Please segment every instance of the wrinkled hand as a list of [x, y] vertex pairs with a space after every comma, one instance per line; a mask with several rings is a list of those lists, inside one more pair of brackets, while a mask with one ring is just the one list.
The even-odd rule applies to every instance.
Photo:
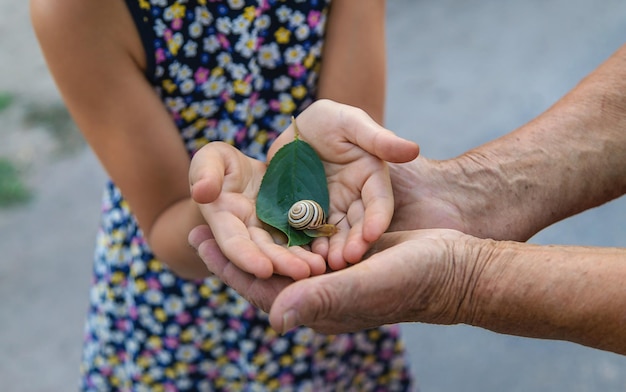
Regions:
[[[473, 274], [481, 241], [454, 230], [435, 229], [428, 230], [387, 233], [375, 244], [370, 257], [357, 264], [345, 269], [299, 281], [289, 285], [276, 296], [270, 311], [270, 323], [275, 330], [283, 332], [300, 325], [309, 326], [320, 332], [333, 334], [355, 331], [391, 323], [406, 322], [423, 322], [441, 324], [454, 324], [462, 321], [466, 315], [462, 315], [464, 301], [469, 301], [478, 274]], [[231, 271], [230, 284], [240, 283]]]
[[[488, 238], [503, 240], [525, 241], [545, 227], [529, 210], [529, 206], [535, 206], [532, 186], [523, 191], [514, 191], [514, 182], [523, 182], [523, 169], [515, 177], [502, 170], [502, 166], [493, 155], [474, 148], [454, 158], [443, 160], [432, 160], [421, 156], [409, 163], [389, 165], [395, 204], [395, 212], [388, 231], [395, 231], [438, 228], [454, 229], [481, 238]], [[493, 147], [483, 147], [487, 150]]]
[[282, 333], [302, 324], [320, 332], [333, 334], [355, 331], [391, 323], [415, 321], [442, 324], [453, 324], [461, 321], [467, 316], [462, 313], [463, 301], [468, 301], [479, 274], [474, 273], [479, 262], [478, 255], [482, 246], [479, 240], [454, 230], [439, 229], [386, 233], [374, 245], [370, 252], [371, 256], [357, 264], [341, 270], [297, 281], [281, 276], [274, 276], [268, 279], [260, 279], [243, 271], [225, 258], [213, 257], [214, 250], [205, 239], [207, 227], [197, 227], [190, 236], [190, 241], [198, 250], [212, 272], [256, 306], [269, 313], [272, 327]]
[[[472, 230], [479, 228], [474, 225], [468, 224], [467, 211], [473, 209], [473, 200], [478, 199], [478, 195], [474, 198], [463, 179], [462, 175], [458, 175], [461, 165], [457, 164], [456, 159], [444, 161], [435, 161], [420, 157], [408, 163], [390, 165], [391, 180], [393, 185], [395, 208], [394, 216], [388, 231], [396, 231], [438, 228], [445, 228], [458, 230], [462, 232], [477, 235]], [[479, 209], [484, 214], [485, 208]]]
[[[326, 257], [330, 267], [335, 270], [343, 268], [348, 264], [360, 261], [372, 242], [376, 241], [389, 227], [394, 210], [393, 192], [387, 162], [407, 162], [416, 158], [420, 150], [417, 144], [399, 137], [379, 125], [362, 110], [327, 100], [316, 101], [296, 119], [300, 139], [309, 143], [319, 155], [324, 165], [327, 178], [330, 197], [330, 206], [329, 223], [338, 223], [339, 232], [328, 239], [324, 238], [316, 240], [313, 244], [314, 251]], [[296, 127], [292, 124], [276, 141], [270, 149], [269, 158], [283, 145], [293, 140]]]

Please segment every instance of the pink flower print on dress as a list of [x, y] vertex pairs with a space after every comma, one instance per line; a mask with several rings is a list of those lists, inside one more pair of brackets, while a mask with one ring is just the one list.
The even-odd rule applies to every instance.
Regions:
[[280, 111], [280, 101], [275, 99], [271, 100], [270, 100], [269, 104], [270, 108], [274, 111]]
[[149, 289], [155, 290], [159, 290], [162, 288], [161, 284], [157, 278], [151, 278], [147, 280], [147, 285]]
[[168, 348], [172, 349], [177, 348], [179, 344], [178, 340], [174, 337], [165, 337], [164, 340], [164, 345]]
[[219, 368], [211, 368], [213, 369], [209, 369], [206, 374], [207, 379], [212, 380], [214, 380], [218, 378], [219, 374]]
[[241, 329], [242, 325], [241, 321], [237, 319], [230, 319], [228, 322], [229, 328], [235, 331], [239, 331]]
[[177, 122], [181, 119], [181, 116], [179, 112], [177, 111], [171, 110], [170, 112], [173, 119]]
[[269, 9], [270, 8], [269, 1], [270, 0], [262, 0], [262, 1], [261, 5], [257, 8], [257, 16], [258, 16], [263, 12]]
[[123, 319], [115, 321], [115, 325], [116, 329], [122, 331], [128, 331], [131, 329], [128, 320]]
[[163, 34], [164, 40], [167, 42], [171, 40], [173, 36], [172, 30], [168, 29], [166, 29]]
[[192, 319], [192, 318], [188, 312], [184, 312], [177, 315], [176, 318], [177, 323], [181, 324], [182, 325], [188, 324]]
[[307, 20], [308, 23], [311, 28], [315, 28], [320, 22], [321, 18], [321, 11], [311, 10], [308, 15]]
[[205, 83], [208, 79], [210, 72], [207, 68], [201, 67], [199, 67], [196, 71], [194, 75], [195, 80], [197, 84], [201, 84]]
[[177, 18], [173, 20], [171, 24], [172, 29], [177, 31], [181, 29], [183, 20], [179, 18]]
[[256, 311], [254, 307], [251, 306], [247, 308], [246, 309], [242, 316], [244, 320], [249, 320], [254, 318], [256, 313]]
[[163, 48], [160, 48], [156, 50], [155, 55], [156, 63], [159, 64], [166, 60], [166, 57], [165, 52]]
[[245, 138], [247, 133], [247, 129], [245, 127], [241, 127], [237, 132], [235, 136], [235, 142], [237, 143], [241, 143]]
[[223, 49], [230, 49], [230, 43], [227, 37], [223, 34], [218, 34], [217, 37]]
[[128, 360], [128, 356], [126, 352], [121, 350], [116, 353], [116, 356], [120, 363], [123, 363]]
[[232, 349], [227, 352], [227, 357], [232, 361], [236, 361], [240, 356], [241, 355], [240, 351]]
[[383, 360], [391, 360], [394, 356], [395, 354], [392, 348], [386, 348], [380, 352], [380, 358]]
[[283, 386], [287, 386], [292, 385], [294, 378], [294, 377], [292, 374], [288, 373], [284, 373], [279, 377], [279, 381], [282, 387]]
[[288, 71], [289, 75], [297, 79], [298, 79], [306, 72], [306, 68], [301, 64], [295, 64], [291, 66], [290, 66]]

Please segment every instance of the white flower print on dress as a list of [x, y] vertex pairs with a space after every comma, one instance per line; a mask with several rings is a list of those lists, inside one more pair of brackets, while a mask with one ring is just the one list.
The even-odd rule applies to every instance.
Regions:
[[309, 36], [310, 32], [310, 28], [306, 25], [301, 25], [296, 28], [295, 33], [296, 38], [300, 41], [306, 41]]
[[220, 47], [220, 45], [219, 41], [216, 36], [212, 35], [211, 36], [204, 39], [203, 42], [203, 50], [209, 53], [213, 53], [217, 51]]
[[305, 56], [306, 53], [300, 44], [292, 46], [285, 51], [285, 62], [290, 65], [295, 64], [300, 64]]
[[[197, 38], [203, 35], [203, 28], [202, 24], [198, 22], [193, 22], [189, 27], [189, 36], [193, 38]], [[188, 41], [188, 43], [195, 43], [195, 41]]]
[[260, 30], [266, 29], [270, 26], [271, 20], [269, 16], [267, 15], [261, 15], [254, 20], [254, 27]]
[[243, 33], [235, 45], [235, 49], [241, 56], [245, 58], [249, 58], [255, 53], [257, 41], [256, 37], [248, 33]]
[[195, 8], [195, 21], [205, 26], [209, 26], [213, 21], [213, 16], [209, 10], [205, 7], [201, 6], [199, 6]]
[[282, 5], [276, 12], [276, 14], [280, 23], [286, 23], [289, 19], [291, 15], [292, 11], [289, 7]]
[[245, 4], [245, 1], [243, 0], [228, 0], [228, 3], [231, 9], [236, 10], [242, 9]]
[[192, 92], [195, 88], [195, 84], [193, 80], [191, 79], [187, 79], [181, 83], [180, 88], [180, 89], [183, 94], [187, 94]]
[[274, 81], [273, 86], [274, 90], [279, 92], [283, 92], [290, 88], [292, 84], [292, 79], [284, 75], [277, 77]]
[[216, 20], [216, 27], [219, 32], [223, 34], [230, 34], [231, 28], [231, 20], [225, 17], [221, 17]]
[[291, 26], [299, 26], [306, 22], [306, 18], [305, 18], [304, 14], [299, 11], [294, 11], [291, 15], [289, 19], [290, 22], [289, 22]]
[[251, 21], [243, 15], [240, 15], [240, 16], [236, 18], [232, 21], [231, 26], [232, 32], [236, 34], [240, 34], [249, 33], [249, 31], [248, 30], [251, 24]]
[[202, 86], [203, 91], [207, 98], [211, 98], [217, 96], [224, 90], [226, 81], [223, 76], [211, 76]]
[[277, 63], [280, 58], [280, 51], [278, 45], [274, 42], [268, 43], [270, 44], [263, 45], [259, 48], [258, 61], [261, 66], [271, 69], [276, 68]]

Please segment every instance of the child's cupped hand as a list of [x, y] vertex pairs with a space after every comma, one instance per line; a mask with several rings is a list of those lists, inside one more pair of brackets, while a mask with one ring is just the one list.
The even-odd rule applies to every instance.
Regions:
[[[335, 270], [360, 261], [372, 242], [376, 241], [388, 228], [393, 215], [394, 203], [387, 162], [401, 163], [413, 160], [419, 153], [418, 145], [397, 136], [379, 125], [360, 109], [327, 100], [320, 100], [311, 105], [296, 120], [300, 139], [310, 144], [316, 151], [323, 162], [328, 182], [330, 200], [329, 223], [338, 223], [338, 232], [330, 238], [318, 238], [312, 244], [311, 249], [300, 247], [287, 247], [278, 241], [257, 217], [255, 207], [256, 198], [266, 167], [265, 163], [248, 157], [230, 145], [218, 142], [209, 143], [197, 152], [192, 159], [190, 170], [191, 193], [210, 229], [195, 232], [205, 233], [206, 241], [214, 241], [225, 257], [238, 268], [259, 278], [267, 278], [274, 274], [285, 275], [296, 280], [325, 273], [327, 265]], [[268, 161], [280, 147], [294, 140], [295, 129], [293, 123], [273, 144], [268, 156]], [[193, 245], [203, 243], [202, 239], [194, 238]], [[212, 265], [205, 260], [210, 270]]]

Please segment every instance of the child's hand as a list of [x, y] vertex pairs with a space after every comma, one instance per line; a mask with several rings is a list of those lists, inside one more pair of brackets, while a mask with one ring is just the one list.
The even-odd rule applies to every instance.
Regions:
[[[327, 258], [329, 265], [332, 269], [340, 269], [351, 263], [359, 262], [372, 242], [376, 241], [389, 227], [394, 211], [394, 200], [388, 168], [385, 161], [397, 163], [407, 162], [416, 158], [419, 152], [418, 145], [399, 137], [379, 125], [364, 112], [359, 109], [327, 100], [320, 100], [311, 105], [296, 120], [299, 136], [316, 150], [324, 165], [329, 187], [330, 200], [329, 223], [338, 223], [339, 232], [331, 237], [316, 239], [313, 243], [313, 250]], [[268, 160], [283, 145], [293, 140], [295, 131], [293, 123], [276, 141], [270, 149]]]
[[[388, 169], [385, 162], [404, 162], [412, 160], [418, 155], [419, 149], [415, 143], [400, 138], [376, 123], [362, 110], [322, 99], [311, 106], [296, 119], [301, 139], [309, 143], [318, 153], [324, 164], [329, 186], [330, 200], [329, 224], [338, 222], [339, 232], [332, 237], [316, 239], [313, 244], [315, 254], [299, 247], [286, 248], [276, 243], [256, 216], [255, 200], [266, 167], [263, 163], [247, 157], [229, 145], [214, 142], [202, 148], [193, 158], [190, 171], [193, 199], [197, 202], [224, 255], [240, 268], [258, 277], [269, 277], [273, 272], [298, 279], [323, 273], [326, 267], [322, 254], [332, 269], [339, 269], [361, 260], [371, 242], [376, 241], [388, 228], [393, 215], [394, 203]], [[294, 128], [292, 124], [271, 147], [269, 158], [281, 146], [293, 140]]]
[[248, 157], [230, 145], [220, 142], [212, 142], [200, 149], [192, 159], [189, 173], [192, 198], [199, 206], [201, 212], [210, 227], [204, 240], [211, 240], [210, 236], [211, 232], [223, 255], [239, 268], [260, 278], [269, 278], [274, 273], [300, 279], [325, 272], [326, 266], [323, 257], [299, 247], [286, 247], [282, 244], [277, 244], [265, 225], [257, 219], [255, 207], [257, 193], [266, 168], [264, 163]]

